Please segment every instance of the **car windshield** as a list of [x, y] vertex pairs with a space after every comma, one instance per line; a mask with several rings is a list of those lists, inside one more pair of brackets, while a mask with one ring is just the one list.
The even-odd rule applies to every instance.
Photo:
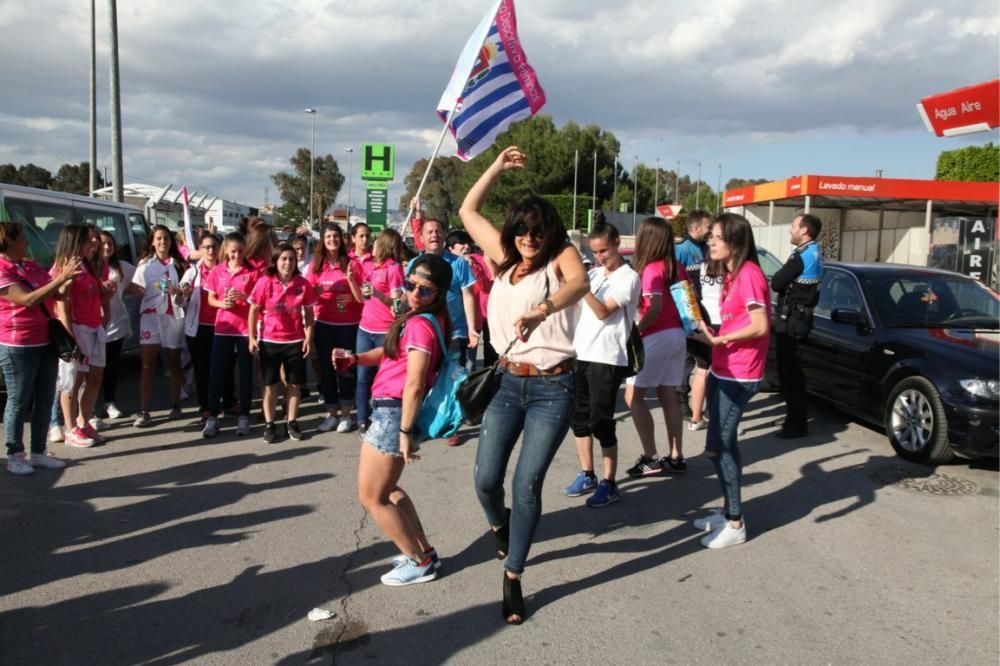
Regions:
[[774, 275], [782, 266], [782, 262], [770, 252], [758, 246], [757, 251], [759, 264], [763, 272], [770, 282]]
[[884, 326], [897, 327], [972, 328], [998, 330], [1000, 317], [1000, 298], [997, 293], [976, 281], [956, 275], [921, 274], [903, 275], [870, 275], [863, 280]]

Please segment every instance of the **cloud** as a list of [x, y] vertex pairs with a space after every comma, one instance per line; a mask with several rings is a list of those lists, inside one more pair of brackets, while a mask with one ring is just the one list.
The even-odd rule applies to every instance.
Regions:
[[[920, 126], [913, 107], [921, 96], [996, 77], [998, 17], [995, 1], [959, 0], [945, 5], [927, 0], [844, 0], [828, 4], [734, 0], [602, 3], [591, 0], [522, 0], [517, 7], [520, 34], [549, 99], [545, 110], [558, 122], [600, 123], [645, 157], [651, 143], [662, 139], [675, 152], [708, 144], [747, 147], [847, 133], [882, 137]], [[368, 141], [396, 143], [399, 181], [415, 160], [428, 156], [441, 128], [433, 110], [461, 48], [487, 4], [452, 0], [406, 3], [395, 0], [244, 0], [237, 4], [184, 0], [119, 3], [119, 22], [126, 179], [183, 182], [252, 204], [260, 202], [270, 174], [284, 167], [296, 147], [310, 145], [310, 118], [301, 110], [316, 107], [316, 152], [333, 154], [346, 169], [344, 149]], [[11, 65], [0, 72], [5, 102], [0, 118], [0, 162], [44, 164], [50, 168], [87, 158], [88, 4], [36, 0], [0, 4], [0, 56]], [[99, 165], [108, 161], [106, 5], [98, 2]]]

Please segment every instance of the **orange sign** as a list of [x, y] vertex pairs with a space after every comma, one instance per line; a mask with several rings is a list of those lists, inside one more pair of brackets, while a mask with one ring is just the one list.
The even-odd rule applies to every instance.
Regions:
[[923, 98], [917, 106], [919, 112], [928, 130], [939, 136], [952, 136], [989, 130], [1000, 125], [1000, 78], [990, 81]]
[[780, 181], [725, 191], [722, 205], [729, 207], [795, 198], [808, 195], [836, 198], [864, 198], [920, 200], [958, 201], [997, 204], [1000, 200], [1000, 183], [877, 178], [871, 177], [852, 177], [817, 175], [804, 175]]

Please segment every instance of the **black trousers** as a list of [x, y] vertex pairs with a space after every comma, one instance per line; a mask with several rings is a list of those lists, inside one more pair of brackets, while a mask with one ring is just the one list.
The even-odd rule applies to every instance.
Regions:
[[106, 364], [103, 379], [103, 397], [105, 404], [115, 402], [115, 399], [119, 377], [120, 359], [125, 338], [106, 343]]
[[617, 446], [616, 425], [614, 418], [618, 391], [624, 378], [624, 367], [585, 361], [578, 361], [576, 375], [576, 400], [571, 425], [574, 436], [579, 437], [593, 436], [603, 449]]
[[[189, 351], [191, 355], [194, 371], [196, 391], [200, 412], [203, 414], [210, 411], [209, 394], [211, 358], [214, 335], [214, 326], [204, 325], [199, 325], [196, 336], [186, 338]], [[229, 381], [223, 381], [223, 396], [232, 395], [233, 374], [230, 370], [227, 374]]]
[[776, 335], [776, 350], [779, 379], [782, 393], [786, 402], [786, 409], [785, 428], [807, 428], [808, 410], [807, 404], [805, 379], [802, 370], [799, 349], [799, 338], [786, 331], [779, 331]]

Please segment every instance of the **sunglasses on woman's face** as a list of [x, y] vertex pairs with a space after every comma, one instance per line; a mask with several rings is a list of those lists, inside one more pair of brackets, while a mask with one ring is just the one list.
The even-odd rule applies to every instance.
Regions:
[[199, 248], [203, 251], [215, 251], [218, 249], [216, 244], [209, 244], [208, 245], [204, 245]]
[[435, 294], [435, 290], [429, 287], [422, 286], [417, 284], [411, 280], [408, 279], [404, 281], [403, 287], [408, 292], [417, 291], [417, 295], [422, 299], [426, 299], [429, 298]]
[[534, 240], [540, 240], [544, 237], [544, 232], [540, 225], [529, 226], [524, 222], [518, 222], [513, 228], [514, 235], [517, 237], [522, 237], [529, 235]]

